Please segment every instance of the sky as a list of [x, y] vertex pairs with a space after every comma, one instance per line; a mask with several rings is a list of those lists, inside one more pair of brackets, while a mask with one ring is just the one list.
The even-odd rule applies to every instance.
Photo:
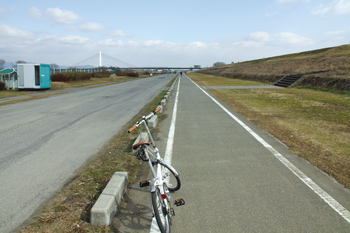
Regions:
[[[0, 59], [10, 62], [21, 60], [28, 62], [55, 64], [61, 66], [90, 65], [99, 66], [98, 57], [99, 52], [115, 59], [102, 59], [102, 66], [122, 66], [126, 63], [139, 67], [151, 66], [190, 67], [197, 65], [210, 68], [215, 62], [223, 62], [227, 64], [335, 46], [349, 44], [350, 40], [350, 0], [218, 0], [214, 1], [200, 0], [135, 0], [131, 1], [109, 0], [92, 1], [42, 0], [29, 1], [25, 0], [0, 1]], [[125, 62], [118, 64], [118, 60]]]

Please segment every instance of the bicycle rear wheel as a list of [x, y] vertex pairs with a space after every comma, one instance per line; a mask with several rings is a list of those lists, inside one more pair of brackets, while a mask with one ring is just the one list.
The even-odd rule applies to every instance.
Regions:
[[[170, 233], [170, 214], [167, 209], [166, 206], [165, 202], [168, 202], [167, 198], [163, 199], [161, 194], [159, 188], [155, 188], [155, 191], [151, 193], [152, 199], [152, 204], [157, 223], [159, 228], [162, 233]], [[168, 205], [169, 207], [169, 202]]]
[[180, 189], [181, 185], [180, 177], [174, 173], [171, 169], [164, 164], [161, 164], [162, 172], [163, 177], [165, 177], [167, 185], [169, 191], [176, 191]]

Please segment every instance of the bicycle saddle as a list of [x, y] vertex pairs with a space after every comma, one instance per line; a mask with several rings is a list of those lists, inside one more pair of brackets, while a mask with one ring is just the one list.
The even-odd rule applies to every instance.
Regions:
[[133, 145], [132, 149], [133, 148], [135, 151], [139, 146], [144, 145], [148, 145], [149, 147], [150, 143], [151, 142], [146, 142], [144, 138], [141, 138], [139, 142], [137, 144]]

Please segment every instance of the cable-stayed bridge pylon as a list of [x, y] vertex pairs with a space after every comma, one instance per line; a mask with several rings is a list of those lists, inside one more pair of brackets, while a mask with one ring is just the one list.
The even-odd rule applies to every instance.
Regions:
[[96, 67], [112, 67], [127, 68], [131, 68], [136, 66], [105, 54], [101, 52], [98, 53], [84, 60], [73, 65], [73, 67], [85, 67], [89, 66]]

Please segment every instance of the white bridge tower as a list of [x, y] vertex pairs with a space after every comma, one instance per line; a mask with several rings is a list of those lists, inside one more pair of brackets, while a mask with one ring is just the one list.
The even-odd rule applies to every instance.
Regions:
[[99, 67], [102, 67], [102, 54], [100, 50], [99, 55]]

